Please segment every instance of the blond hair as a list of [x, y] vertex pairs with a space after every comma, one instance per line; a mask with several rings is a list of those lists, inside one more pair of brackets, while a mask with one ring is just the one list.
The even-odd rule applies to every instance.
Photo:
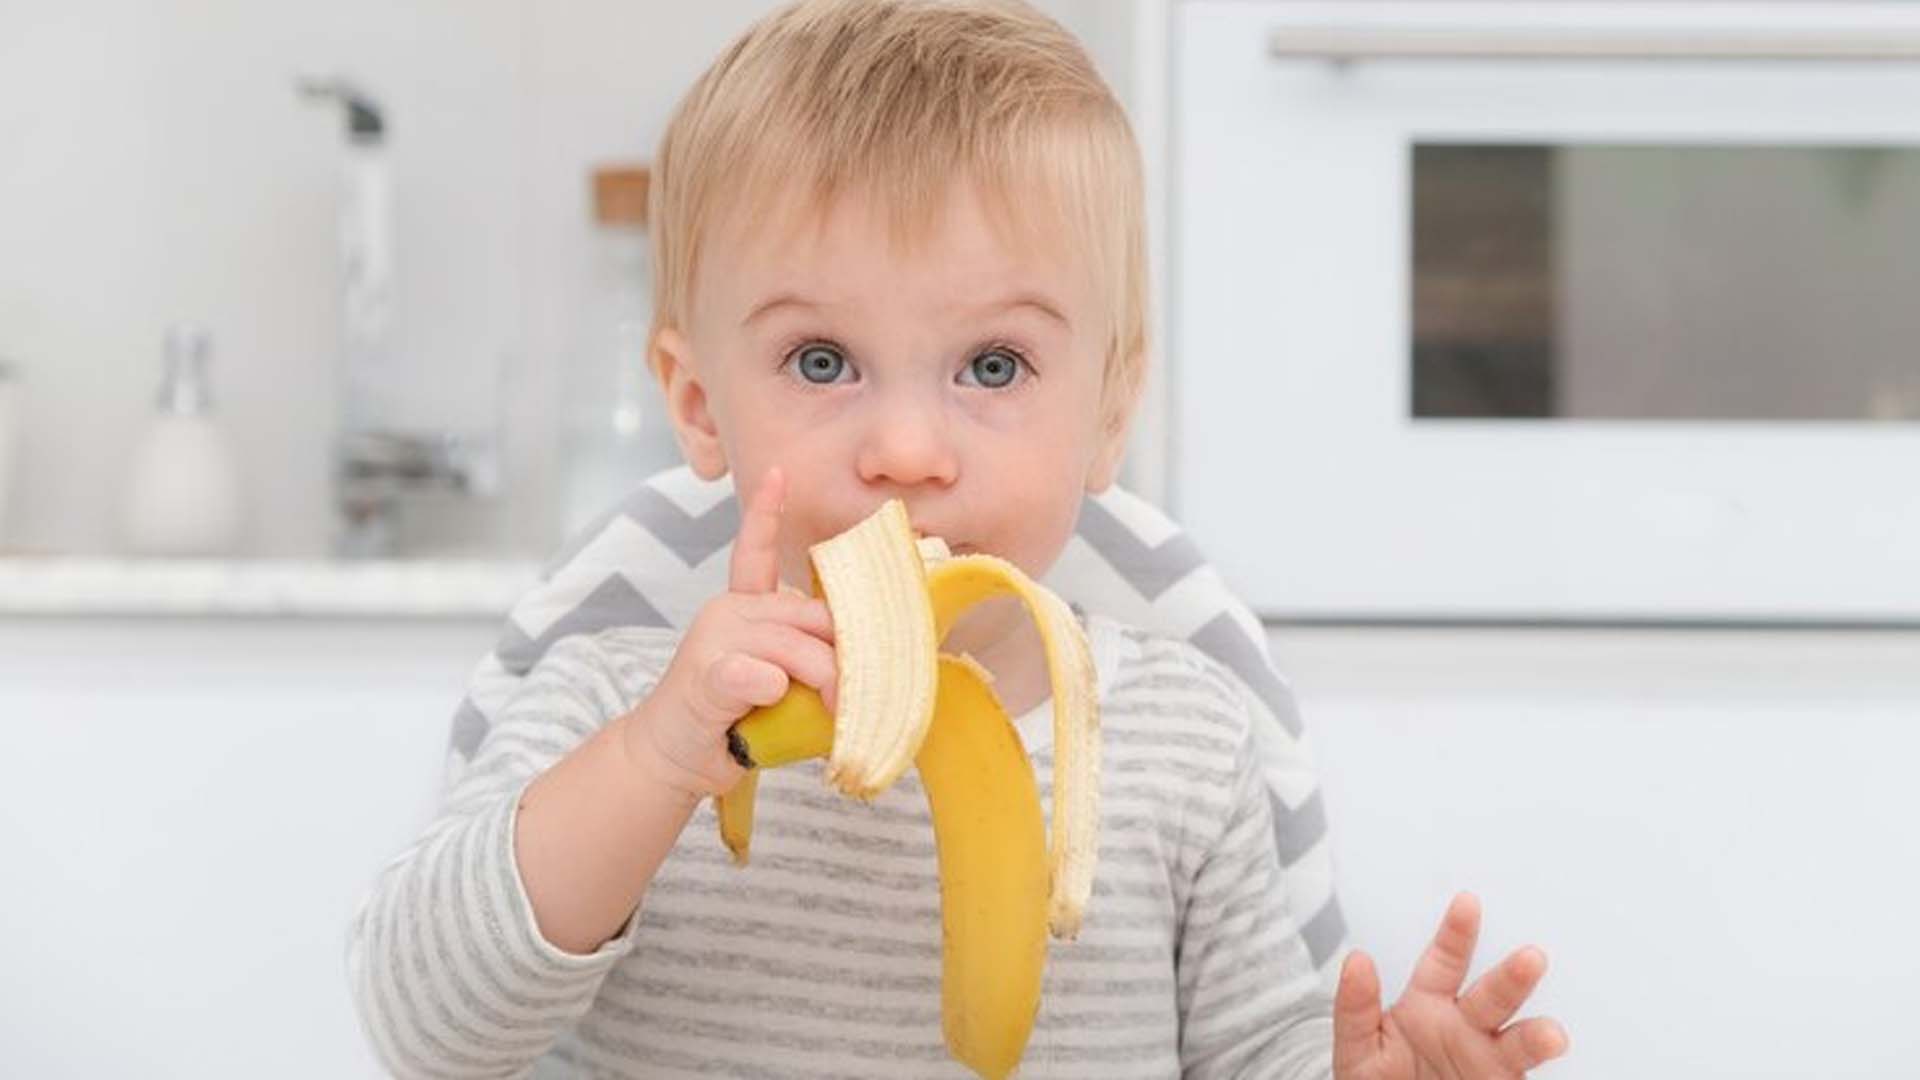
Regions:
[[702, 241], [727, 213], [745, 213], [756, 226], [797, 196], [802, 212], [817, 214], [845, 190], [869, 191], [886, 208], [895, 242], [916, 243], [928, 234], [956, 179], [976, 183], [1005, 236], [1070, 244], [1068, 263], [1087, 266], [1108, 311], [1102, 410], [1108, 432], [1123, 428], [1141, 387], [1146, 359], [1147, 279], [1142, 176], [1138, 150], [1124, 112], [1074, 36], [1049, 17], [1013, 0], [803, 0], [764, 17], [723, 52], [682, 98], [659, 145], [648, 202], [654, 265], [654, 330], [688, 326]]

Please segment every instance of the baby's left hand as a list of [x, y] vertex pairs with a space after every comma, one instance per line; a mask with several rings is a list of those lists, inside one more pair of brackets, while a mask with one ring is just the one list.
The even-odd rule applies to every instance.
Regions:
[[1546, 957], [1538, 948], [1520, 948], [1460, 994], [1479, 932], [1480, 905], [1469, 893], [1455, 896], [1432, 943], [1417, 964], [1402, 998], [1383, 1015], [1378, 976], [1369, 957], [1356, 951], [1344, 962], [1334, 1008], [1334, 1073], [1337, 1080], [1508, 1080], [1566, 1052], [1569, 1039], [1555, 1020], [1535, 1017], [1509, 1024], [1545, 973]]

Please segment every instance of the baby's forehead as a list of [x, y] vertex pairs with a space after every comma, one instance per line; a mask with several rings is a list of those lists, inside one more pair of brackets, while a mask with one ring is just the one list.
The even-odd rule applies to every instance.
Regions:
[[1098, 271], [1047, 215], [1020, 211], [967, 185], [952, 184], [940, 205], [921, 214], [854, 191], [812, 201], [789, 196], [757, 206], [743, 201], [716, 219], [704, 243], [695, 303], [732, 307], [759, 305], [770, 295], [809, 293], [852, 302], [914, 291], [950, 294], [956, 304], [998, 295], [1038, 294], [1064, 314], [1090, 317]]

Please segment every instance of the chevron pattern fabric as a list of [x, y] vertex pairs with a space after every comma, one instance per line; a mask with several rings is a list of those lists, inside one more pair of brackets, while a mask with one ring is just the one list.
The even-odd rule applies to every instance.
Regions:
[[[1084, 501], [1075, 534], [1045, 579], [1072, 607], [1190, 642], [1233, 672], [1247, 687], [1263, 714], [1256, 718], [1256, 745], [1268, 785], [1288, 904], [1330, 989], [1346, 947], [1346, 926], [1335, 894], [1327, 820], [1293, 694], [1269, 658], [1264, 630], [1179, 526], [1139, 497], [1116, 487]], [[729, 479], [705, 483], [683, 466], [654, 475], [564, 547], [543, 571], [541, 581], [515, 605], [493, 653], [482, 659], [454, 716], [447, 765], [453, 779], [488, 731], [489, 720], [552, 644], [566, 637], [621, 626], [684, 627], [707, 600], [724, 589], [740, 511]]]

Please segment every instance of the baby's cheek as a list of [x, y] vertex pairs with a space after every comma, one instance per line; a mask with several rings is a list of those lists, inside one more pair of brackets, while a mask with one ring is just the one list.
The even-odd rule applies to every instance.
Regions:
[[1029, 507], [1014, 522], [1014, 528], [1019, 529], [1018, 542], [1008, 546], [1019, 552], [1014, 559], [1030, 576], [1041, 577], [1050, 568], [1071, 537], [1076, 519], [1080, 496], [1078, 488], [1057, 487], [1043, 500]]

